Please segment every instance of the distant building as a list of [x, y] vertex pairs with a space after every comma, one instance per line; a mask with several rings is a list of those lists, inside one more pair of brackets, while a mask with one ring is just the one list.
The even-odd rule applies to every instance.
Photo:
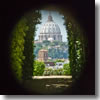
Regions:
[[40, 31], [39, 37], [39, 41], [42, 42], [45, 40], [52, 41], [50, 42], [57, 41], [62, 41], [62, 37], [61, 32], [59, 27], [53, 20], [51, 15], [49, 15], [48, 18], [47, 22], [43, 25]]
[[64, 62], [56, 62], [56, 66], [55, 67], [56, 69], [63, 68]]
[[37, 40], [37, 41], [32, 42], [35, 44], [41, 43], [41, 42]]
[[44, 62], [46, 67], [47, 67], [50, 68], [48, 67], [54, 68], [55, 64], [54, 62]]
[[41, 61], [46, 62], [48, 59], [48, 50], [42, 49], [40, 51], [39, 49], [38, 56], [38, 60]]

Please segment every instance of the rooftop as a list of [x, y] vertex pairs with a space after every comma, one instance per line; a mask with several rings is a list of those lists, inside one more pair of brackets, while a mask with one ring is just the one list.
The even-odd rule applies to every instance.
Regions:
[[40, 49], [42, 50], [38, 50], [41, 51], [49, 51], [45, 49]]

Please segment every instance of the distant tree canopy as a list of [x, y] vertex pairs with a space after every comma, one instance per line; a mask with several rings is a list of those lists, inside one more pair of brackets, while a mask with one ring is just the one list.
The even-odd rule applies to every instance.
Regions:
[[60, 59], [64, 58], [67, 59], [68, 57], [68, 51], [66, 49], [65, 51], [62, 49], [58, 49], [52, 48], [48, 50], [48, 56], [52, 58], [53, 59]]
[[31, 77], [33, 74], [33, 66], [32, 68], [34, 59], [33, 51], [33, 47], [34, 47], [32, 42], [34, 39], [34, 37], [36, 29], [36, 24], [39, 24], [40, 22], [41, 15], [39, 11], [32, 11], [34, 12], [30, 12], [24, 15], [19, 21], [16, 25], [12, 32], [11, 36], [10, 40], [11, 38], [10, 54], [11, 52], [11, 60], [10, 60], [12, 67], [13, 71], [15, 74], [18, 80], [19, 78], [20, 80], [23, 79], [23, 80], [31, 78]]
[[50, 44], [50, 41], [46, 40], [42, 42], [44, 43], [42, 44], [46, 44], [44, 45], [47, 46]]
[[[34, 53], [36, 56], [37, 57], [38, 57], [38, 53], [40, 49], [47, 49], [48, 51], [48, 56], [52, 58], [53, 59], [58, 58], [59, 59], [63, 58], [67, 59], [68, 57], [68, 46], [67, 42], [62, 42], [56, 41], [52, 42], [45, 40], [47, 41], [43, 41], [43, 43], [39, 43], [35, 44]], [[58, 46], [58, 47], [57, 48], [57, 46]]]
[[64, 62], [64, 60], [58, 59], [54, 62]]

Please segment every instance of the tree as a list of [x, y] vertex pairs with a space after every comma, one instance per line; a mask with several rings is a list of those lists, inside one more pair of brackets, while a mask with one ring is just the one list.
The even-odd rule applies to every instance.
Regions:
[[[38, 51], [41, 49], [47, 49], [48, 51], [48, 56], [54, 58], [52, 59], [56, 58], [60, 58], [58, 59], [63, 58], [68, 58], [68, 44], [65, 42], [54, 41], [51, 43], [52, 42], [46, 40], [41, 43], [37, 43], [35, 44], [34, 53], [36, 56], [37, 58], [38, 56]], [[55, 45], [53, 46], [51, 46], [51, 44]], [[61, 45], [62, 44], [64, 45]], [[58, 46], [58, 47], [57, 48], [57, 46]]]
[[32, 41], [34, 40], [35, 33], [36, 29], [36, 24], [39, 24], [40, 22], [41, 15], [39, 11], [33, 11], [31, 12], [30, 12], [26, 14], [21, 19], [16, 25], [12, 33], [11, 38], [11, 48], [10, 46], [11, 60], [10, 60], [13, 70], [13, 71], [15, 74], [17, 78], [17, 79], [21, 80], [30, 79], [32, 77], [33, 73], [33, 59], [34, 61], [33, 49], [34, 45]]
[[34, 68], [32, 67], [33, 65], [35, 55], [33, 55], [33, 53], [34, 45], [32, 41], [34, 40], [35, 33], [36, 29], [36, 24], [39, 24], [40, 22], [41, 15], [39, 11], [37, 10], [38, 11], [33, 11], [28, 13], [23, 17], [25, 17], [27, 21], [27, 25], [29, 28], [26, 33], [24, 47], [24, 52], [25, 60], [24, 58], [23, 72], [22, 70], [23, 74], [23, 78], [24, 80], [31, 79], [33, 75], [33, 72]]
[[45, 68], [45, 64], [43, 62], [35, 61], [34, 60], [33, 67], [34, 68], [33, 75], [35, 76], [39, 76], [43, 75], [44, 70]]
[[50, 41], [46, 40], [42, 42], [44, 43], [42, 44], [46, 44], [44, 45], [47, 46], [50, 44]]
[[80, 26], [80, 25], [77, 24], [75, 20], [74, 20], [69, 16], [68, 16], [63, 19], [65, 19], [65, 23], [68, 35], [68, 41], [69, 51], [68, 49], [69, 53], [69, 56], [70, 64], [69, 64], [71, 69], [71, 73], [74, 79], [78, 79], [80, 77], [80, 73], [81, 74], [86, 61], [86, 58], [85, 53], [86, 49], [85, 44], [86, 46], [86, 40], [83, 35], [83, 31]]
[[11, 41], [11, 48], [10, 46], [11, 60], [10, 61], [12, 66], [13, 72], [18, 80], [22, 80], [22, 75], [23, 77], [22, 71], [23, 61], [25, 58], [24, 54], [23, 53], [24, 49], [24, 45], [25, 41], [24, 38], [26, 35], [26, 31], [28, 30], [28, 26], [26, 25], [26, 21], [27, 22], [25, 18], [22, 18], [16, 25], [13, 31], [12, 30]]
[[35, 56], [38, 57], [38, 53], [41, 48], [42, 50], [42, 43], [36, 43], [38, 44], [34, 44], [34, 48], [33, 51]]

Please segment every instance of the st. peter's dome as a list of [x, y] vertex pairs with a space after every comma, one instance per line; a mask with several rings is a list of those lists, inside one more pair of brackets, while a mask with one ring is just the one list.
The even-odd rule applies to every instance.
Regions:
[[41, 42], [45, 40], [49, 40], [49, 38], [52, 38], [54, 42], [55, 41], [62, 41], [62, 37], [61, 32], [59, 27], [53, 20], [51, 14], [50, 16], [49, 14], [48, 19], [45, 24], [41, 27], [39, 38], [39, 42], [40, 40]]

